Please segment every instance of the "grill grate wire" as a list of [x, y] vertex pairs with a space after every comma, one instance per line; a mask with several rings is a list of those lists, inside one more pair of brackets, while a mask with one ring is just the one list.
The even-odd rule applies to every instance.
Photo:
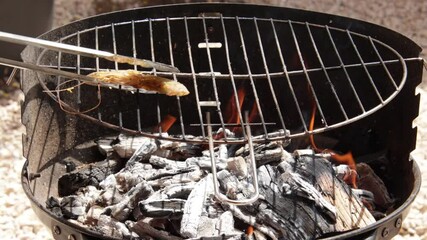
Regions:
[[[179, 81], [191, 89], [188, 97], [167, 97], [136, 90], [132, 93], [105, 88], [98, 97], [94, 94], [93, 101], [103, 101], [95, 112], [78, 114], [85, 118], [107, 127], [134, 134], [181, 141], [207, 142], [205, 111], [214, 112], [211, 125], [216, 129], [239, 128], [241, 137], [225, 135], [215, 139], [215, 143], [243, 143], [246, 138], [245, 125], [249, 124], [261, 138], [254, 138], [254, 142], [297, 137], [327, 131], [356, 121], [380, 109], [393, 99], [402, 88], [406, 79], [406, 61], [391, 47], [371, 37], [347, 30], [309, 23], [286, 20], [240, 17], [213, 17], [201, 16], [134, 20], [89, 28], [61, 38], [59, 41], [102, 50], [111, 50], [116, 54], [145, 58], [169, 64], [183, 70], [179, 73], [148, 71], [134, 65], [133, 69]], [[111, 64], [96, 57], [94, 61], [82, 56], [44, 50], [38, 60], [38, 65], [81, 74], [104, 70], [133, 68], [116, 62]], [[257, 112], [257, 117], [248, 124], [241, 121], [230, 123], [226, 109], [229, 101], [234, 101], [234, 109], [239, 119], [243, 120], [243, 112], [252, 109]], [[153, 126], [159, 125], [166, 114], [173, 114], [177, 119], [171, 134], [162, 134], [162, 128], [155, 132]], [[83, 100], [82, 92], [97, 87], [80, 85], [77, 88], [77, 99], [68, 105], [78, 111], [90, 100]], [[61, 84], [65, 78], [57, 75], [55, 79], [41, 77], [41, 84], [47, 89], [48, 83]], [[316, 105], [316, 126], [311, 130], [307, 127], [312, 108], [312, 103]], [[237, 97], [242, 87], [248, 93], [242, 98]], [[113, 106], [118, 110], [117, 114], [109, 110]], [[367, 99], [374, 103], [366, 104]]]

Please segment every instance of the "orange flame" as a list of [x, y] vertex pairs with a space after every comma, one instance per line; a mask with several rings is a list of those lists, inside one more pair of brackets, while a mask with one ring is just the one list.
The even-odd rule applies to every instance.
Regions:
[[[237, 125], [241, 123], [241, 120], [240, 115], [238, 109], [242, 109], [243, 104], [245, 99], [246, 93], [245, 89], [243, 87], [239, 89], [238, 89], [236, 94], [232, 95], [229, 100], [225, 110], [224, 116], [228, 124], [237, 124]], [[256, 103], [254, 103], [250, 112], [248, 119], [249, 122], [253, 122], [257, 117], [258, 115], [258, 109]], [[242, 131], [241, 126], [236, 126], [232, 128], [232, 132], [236, 133], [240, 133]], [[214, 136], [215, 141], [216, 140], [221, 138], [224, 137], [224, 132], [222, 132]], [[237, 98], [239, 106], [236, 106], [236, 95], [237, 95]]]
[[248, 237], [252, 236], [254, 231], [254, 227], [250, 225], [249, 225], [246, 230], [246, 234]]
[[173, 116], [168, 114], [169, 115], [164, 116], [164, 117], [157, 127], [155, 128], [155, 132], [159, 132], [161, 128], [162, 133], [163, 132], [166, 132], [172, 127], [176, 120], [176, 117]]
[[[230, 99], [226, 108], [226, 112], [225, 115], [228, 116], [229, 116], [228, 119], [227, 123], [235, 123], [239, 124], [241, 120], [237, 110], [236, 103], [236, 98], [235, 94], [233, 94]], [[239, 109], [241, 109], [243, 105], [244, 100], [246, 93], [246, 92], [244, 88], [240, 88], [237, 92], [237, 96], [239, 104]]]
[[[334, 161], [341, 164], [345, 164], [349, 166], [351, 170], [351, 171], [350, 175], [345, 177], [343, 181], [348, 181], [352, 186], [353, 188], [357, 188], [357, 183], [356, 165], [355, 160], [351, 152], [351, 151], [345, 154], [338, 154], [332, 150], [328, 149], [321, 149], [316, 146], [314, 139], [314, 135], [313, 134], [308, 138], [310, 138], [310, 142], [312, 147], [314, 151], [319, 152], [329, 153]], [[312, 131], [314, 128], [314, 124], [317, 107], [316, 103], [313, 100], [313, 106], [312, 113], [309, 125], [309, 131]]]
[[258, 110], [256, 102], [255, 101], [250, 112], [248, 122], [250, 123], [255, 121], [258, 116]]

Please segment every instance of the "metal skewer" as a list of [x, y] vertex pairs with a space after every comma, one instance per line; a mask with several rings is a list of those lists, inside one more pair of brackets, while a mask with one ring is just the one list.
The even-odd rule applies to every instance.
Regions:
[[[65, 78], [73, 79], [85, 82], [85, 83], [93, 85], [100, 85], [106, 87], [124, 90], [134, 92], [138, 90], [130, 86], [123, 85], [122, 84], [120, 88], [119, 85], [106, 83], [99, 81], [95, 78], [84, 75], [74, 73], [56, 69], [52, 68], [39, 66], [39, 65], [21, 62], [4, 58], [0, 58], [0, 65], [8, 66], [9, 67], [13, 67], [14, 69], [7, 81], [8, 85], [16, 73], [15, 69], [31, 70], [42, 73], [55, 76], [61, 76]], [[141, 93], [145, 91], [140, 89]]]
[[105, 59], [111, 61], [122, 63], [126, 63], [132, 65], [138, 65], [145, 68], [154, 68], [159, 71], [175, 72], [179, 72], [178, 68], [166, 64], [143, 59], [138, 59], [121, 55], [116, 54], [105, 51], [98, 50], [56, 42], [24, 36], [0, 31], [0, 41], [10, 42], [16, 44], [36, 46], [58, 51], [89, 57], [97, 57]]

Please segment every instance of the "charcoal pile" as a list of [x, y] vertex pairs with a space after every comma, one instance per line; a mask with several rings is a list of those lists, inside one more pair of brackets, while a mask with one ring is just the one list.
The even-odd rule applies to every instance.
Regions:
[[[375, 222], [375, 195], [370, 191], [352, 188], [343, 180], [350, 169], [345, 165], [333, 166], [327, 154], [317, 154], [311, 149], [297, 150], [291, 154], [285, 150], [287, 142], [278, 141], [254, 144], [254, 149], [257, 168], [258, 182], [254, 183], [247, 145], [217, 145], [214, 150], [217, 174], [216, 178], [212, 175], [210, 153], [206, 145], [120, 135], [116, 137], [106, 137], [97, 141], [100, 152], [105, 155], [105, 160], [80, 166], [63, 175], [58, 181], [59, 198], [51, 197], [46, 203], [47, 208], [57, 215], [67, 219], [72, 222], [113, 237], [131, 239], [140, 237], [146, 239], [301, 239], [315, 238], [364, 227]], [[230, 199], [239, 200], [251, 198], [255, 193], [254, 184], [258, 185], [260, 197], [254, 203], [247, 205], [235, 205], [215, 198], [214, 189], [214, 178], [218, 181], [220, 191]], [[365, 165], [362, 172], [369, 172], [369, 166]], [[372, 182], [364, 185], [372, 186]], [[392, 202], [391, 198], [384, 201]]]

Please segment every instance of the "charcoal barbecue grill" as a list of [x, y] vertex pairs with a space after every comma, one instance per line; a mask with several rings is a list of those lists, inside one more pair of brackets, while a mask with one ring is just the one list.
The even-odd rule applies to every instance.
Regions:
[[[290, 140], [297, 143], [313, 134], [335, 139], [334, 149], [353, 152], [356, 157], [382, 152], [387, 156], [387, 167], [379, 170], [388, 175], [385, 181], [390, 192], [400, 199], [399, 208], [385, 218], [368, 227], [333, 237], [339, 239], [348, 237], [388, 239], [397, 234], [402, 220], [405, 216], [420, 187], [420, 175], [418, 167], [409, 154], [415, 147], [416, 129], [412, 128], [412, 121], [418, 114], [419, 99], [415, 94], [415, 88], [421, 81], [423, 61], [419, 56], [421, 49], [413, 42], [400, 34], [376, 25], [348, 18], [300, 10], [265, 6], [233, 4], [187, 4], [135, 9], [101, 15], [69, 24], [40, 36], [44, 39], [172, 65], [181, 72], [163, 72], [100, 59], [29, 46], [22, 54], [25, 63], [36, 65], [41, 69], [56, 70], [57, 76], [33, 71], [24, 71], [21, 78], [25, 99], [22, 116], [28, 133], [23, 137], [24, 155], [28, 160], [23, 170], [23, 185], [36, 213], [52, 230], [55, 238], [62, 239], [71, 236], [75, 239], [109, 238], [56, 217], [45, 209], [44, 203], [49, 196], [57, 192], [56, 180], [64, 171], [61, 166], [63, 157], [94, 158], [98, 156], [91, 150], [81, 150], [86, 143], [100, 136], [122, 132], [155, 138], [204, 144], [236, 144], [282, 140]], [[75, 85], [77, 81], [68, 81], [69, 74], [86, 75], [93, 71], [133, 69], [179, 81], [190, 90], [190, 95], [182, 97], [170, 97], [125, 87], [102, 88], [86, 85]], [[161, 131], [161, 121], [170, 115], [178, 120], [166, 134]], [[220, 129], [240, 129], [237, 134], [212, 135]], [[71, 92], [56, 93], [52, 90], [64, 87], [74, 87]], [[312, 128], [308, 125], [313, 110], [317, 118]], [[94, 111], [84, 112], [100, 102]], [[64, 113], [63, 108], [74, 114]]]

